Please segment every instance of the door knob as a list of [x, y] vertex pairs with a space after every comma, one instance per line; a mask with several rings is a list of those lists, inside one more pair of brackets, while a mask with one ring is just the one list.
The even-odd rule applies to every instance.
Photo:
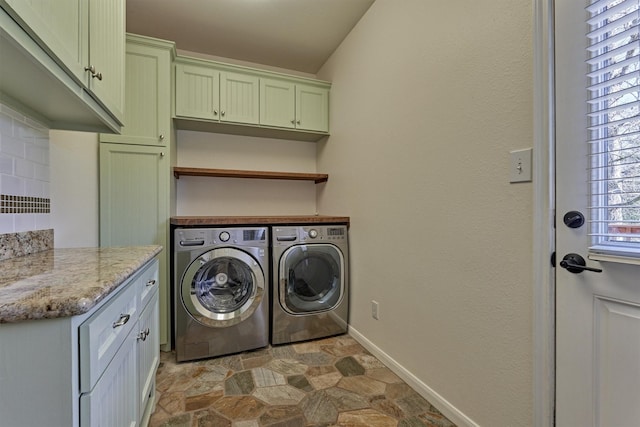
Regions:
[[563, 216], [563, 221], [566, 226], [570, 228], [579, 228], [584, 224], [585, 220], [584, 216], [581, 212], [575, 211], [569, 211]]
[[601, 269], [589, 267], [586, 266], [586, 262], [584, 258], [578, 254], [571, 253], [564, 256], [564, 257], [560, 263], [560, 267], [564, 268], [570, 272], [576, 274], [586, 270], [588, 271], [600, 273], [604, 270]]

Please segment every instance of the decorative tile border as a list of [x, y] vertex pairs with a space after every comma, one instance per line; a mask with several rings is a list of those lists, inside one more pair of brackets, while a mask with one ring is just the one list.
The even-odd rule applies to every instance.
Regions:
[[13, 214], [42, 213], [50, 213], [50, 199], [48, 198], [8, 195], [2, 194], [0, 197], [0, 213]]
[[4, 260], [18, 257], [54, 248], [53, 247], [54, 235], [54, 229], [30, 231], [14, 233], [0, 234], [0, 260]]

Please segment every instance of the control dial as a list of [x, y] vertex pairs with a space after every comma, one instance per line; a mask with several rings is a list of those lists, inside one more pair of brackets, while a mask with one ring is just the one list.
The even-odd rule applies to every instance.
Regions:
[[317, 230], [313, 229], [310, 229], [308, 233], [310, 238], [314, 239], [315, 238], [319, 235], [318, 234]]
[[220, 233], [219, 236], [220, 241], [225, 242], [229, 241], [230, 237], [230, 234], [226, 231], [224, 231]]

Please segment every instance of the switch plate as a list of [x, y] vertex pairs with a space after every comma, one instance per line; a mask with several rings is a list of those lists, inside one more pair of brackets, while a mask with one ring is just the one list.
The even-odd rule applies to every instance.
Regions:
[[373, 300], [371, 302], [371, 310], [372, 316], [375, 320], [379, 320], [379, 304], [377, 301]]
[[532, 182], [532, 148], [528, 148], [526, 149], [510, 151], [510, 183], [525, 182]]

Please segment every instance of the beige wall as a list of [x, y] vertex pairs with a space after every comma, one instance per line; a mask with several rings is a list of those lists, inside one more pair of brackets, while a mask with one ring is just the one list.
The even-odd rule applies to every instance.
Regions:
[[[219, 215], [313, 215], [316, 211], [316, 190], [314, 182], [198, 177], [181, 177], [177, 182], [177, 215], [202, 215], [206, 216]], [[178, 131], [177, 166], [211, 168], [312, 173], [316, 172], [316, 143], [189, 131]]]
[[99, 245], [99, 213], [98, 156], [98, 135], [94, 133], [61, 131], [51, 130], [50, 135], [51, 191], [51, 225], [54, 230], [54, 246], [59, 248], [64, 247], [94, 247]]
[[[508, 151], [532, 146], [532, 2], [528, 0], [435, 1], [415, 0], [377, 0], [317, 76], [333, 82], [331, 97], [331, 138], [318, 146], [318, 171], [329, 173], [330, 181], [318, 192], [318, 210], [322, 213], [339, 213], [351, 216], [351, 327], [363, 336], [461, 413], [479, 425], [497, 427], [531, 426], [532, 418], [532, 184], [509, 184]], [[380, 321], [371, 318], [371, 299], [380, 302]]]

